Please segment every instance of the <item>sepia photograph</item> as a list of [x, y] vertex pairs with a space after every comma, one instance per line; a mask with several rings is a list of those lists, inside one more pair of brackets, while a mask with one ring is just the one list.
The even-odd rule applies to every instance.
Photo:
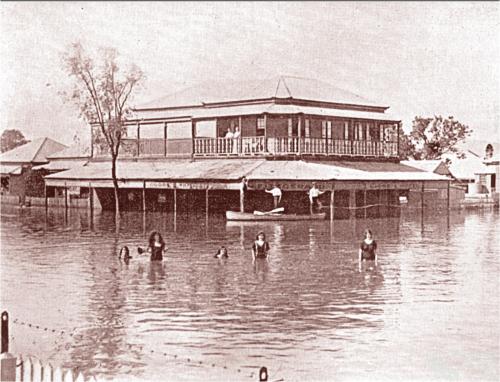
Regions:
[[0, 3], [0, 298], [1, 330], [0, 382], [372, 382], [381, 381], [500, 382], [500, 2], [229, 1], [225, 2], [6, 1]]

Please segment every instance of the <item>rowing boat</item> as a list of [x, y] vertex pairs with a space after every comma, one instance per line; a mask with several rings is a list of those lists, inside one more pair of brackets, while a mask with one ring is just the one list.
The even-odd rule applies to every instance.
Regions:
[[294, 214], [272, 213], [259, 214], [251, 213], [247, 213], [232, 211], [226, 211], [226, 219], [229, 221], [289, 221], [312, 220], [324, 220], [327, 213], [309, 214]]

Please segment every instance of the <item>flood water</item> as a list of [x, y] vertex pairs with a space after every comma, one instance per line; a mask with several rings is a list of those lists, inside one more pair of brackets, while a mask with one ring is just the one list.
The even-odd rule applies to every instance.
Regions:
[[[118, 235], [115, 231], [113, 213], [96, 214], [92, 225], [87, 212], [71, 210], [66, 219], [64, 211], [24, 210], [2, 208], [1, 229], [1, 309], [10, 311], [11, 353], [35, 356], [45, 361], [93, 374], [100, 380], [256, 381], [260, 365], [269, 368], [269, 381], [432, 380], [467, 381], [499, 381], [499, 350], [499, 246], [500, 218], [498, 212], [454, 212], [437, 216], [415, 210], [403, 211], [400, 217], [312, 222], [227, 223], [220, 217], [190, 216], [132, 213], [124, 214]], [[135, 247], [145, 245], [145, 237], [155, 228], [164, 234], [169, 250], [162, 264], [151, 264], [146, 256], [138, 256]], [[379, 244], [379, 263], [358, 269], [357, 250], [364, 228], [371, 227]], [[269, 260], [252, 263], [250, 246], [259, 229], [265, 231], [273, 253]], [[116, 258], [122, 245], [130, 245], [134, 257], [127, 266]], [[212, 258], [218, 246], [227, 245], [230, 258], [225, 261]]]

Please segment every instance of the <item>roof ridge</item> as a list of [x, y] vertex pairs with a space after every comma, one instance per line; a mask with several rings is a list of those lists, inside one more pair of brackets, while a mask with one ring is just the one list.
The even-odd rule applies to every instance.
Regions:
[[36, 151], [31, 159], [32, 162], [35, 158], [36, 158], [38, 154], [41, 150], [41, 149], [44, 145], [46, 141], [49, 138], [47, 137], [43, 137], [43, 140]]

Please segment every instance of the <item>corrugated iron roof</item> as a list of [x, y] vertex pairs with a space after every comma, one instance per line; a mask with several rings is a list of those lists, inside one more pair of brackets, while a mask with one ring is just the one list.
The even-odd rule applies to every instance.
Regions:
[[61, 171], [70, 169], [74, 167], [80, 167], [86, 164], [89, 161], [73, 160], [51, 160], [49, 163], [41, 165], [35, 166], [34, 165], [33, 170], [41, 170], [43, 169], [51, 171]]
[[267, 161], [249, 174], [247, 178], [255, 180], [332, 180], [358, 180], [362, 181], [393, 180], [413, 181], [438, 180], [448, 180], [446, 177], [432, 173], [423, 171], [397, 163], [385, 162], [360, 162], [338, 161], [331, 162], [279, 161]]
[[19, 165], [9, 165], [3, 164], [1, 165], [0, 166], [0, 171], [1, 175], [20, 175], [22, 172], [22, 167]]
[[138, 106], [137, 109], [191, 106], [214, 103], [233, 101], [278, 98], [289, 98], [358, 105], [386, 107], [366, 99], [356, 94], [325, 82], [300, 77], [286, 76], [279, 76], [274, 78], [249, 81], [213, 81], [203, 83], [166, 96]]
[[54, 153], [48, 155], [47, 158], [49, 160], [57, 158], [57, 159], [62, 158], [90, 158], [90, 146], [84, 146], [80, 144], [75, 144]]
[[67, 146], [53, 140], [48, 137], [35, 139], [27, 144], [17, 147], [0, 155], [0, 162], [27, 163], [40, 163], [47, 162], [47, 156], [63, 149], [67, 147]]
[[[374, 180], [447, 180], [446, 177], [420, 170], [397, 163], [383, 162], [350, 162], [346, 161], [324, 162], [289, 161], [274, 161], [251, 159], [244, 160], [230, 159], [223, 160], [201, 160], [197, 161], [177, 160], [146, 162], [120, 162], [117, 167], [117, 174], [119, 179], [136, 180], [208, 180], [237, 182], [245, 175], [248, 179], [259, 180]], [[73, 168], [69, 170], [49, 175], [45, 178], [50, 179], [111, 180], [111, 164], [107, 162], [91, 162], [86, 165]]]
[[394, 122], [398, 122], [401, 120], [388, 113], [383, 113], [354, 110], [307, 106], [285, 104], [263, 103], [257, 103], [255, 104], [239, 105], [218, 107], [194, 108], [175, 110], [142, 111], [135, 113], [135, 118], [139, 119], [160, 118], [168, 119], [175, 118], [208, 118], [253, 115], [260, 115], [264, 113], [273, 114], [295, 114], [302, 113], [306, 115], [312, 115], [330, 117], [336, 117], [355, 118], [371, 120], [381, 120]]
[[[206, 180], [229, 181], [238, 181], [256, 167], [260, 165], [265, 160], [203, 160], [197, 161], [181, 160], [177, 160], [146, 162], [119, 162], [117, 166], [117, 175], [119, 179], [140, 180]], [[111, 180], [111, 162], [89, 162], [87, 165], [75, 167], [69, 170], [46, 176], [49, 179], [71, 179], [94, 180]]]

